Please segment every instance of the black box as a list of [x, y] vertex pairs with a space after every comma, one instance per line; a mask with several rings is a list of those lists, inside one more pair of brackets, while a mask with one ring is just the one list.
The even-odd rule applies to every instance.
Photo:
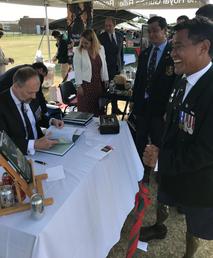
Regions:
[[119, 132], [120, 127], [119, 124], [118, 120], [116, 116], [117, 115], [111, 114], [113, 115], [104, 115], [100, 116], [100, 133], [103, 134], [118, 134]]

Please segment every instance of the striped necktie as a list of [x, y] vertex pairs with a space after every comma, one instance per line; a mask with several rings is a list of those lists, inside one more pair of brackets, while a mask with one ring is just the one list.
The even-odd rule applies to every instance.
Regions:
[[146, 92], [149, 96], [150, 92], [148, 91], [150, 91], [151, 81], [153, 76], [155, 72], [156, 66], [157, 57], [157, 53], [159, 49], [158, 47], [155, 47], [152, 53], [152, 55], [149, 61], [149, 63], [147, 71], [147, 79]]
[[28, 117], [26, 108], [24, 103], [22, 101], [21, 104], [21, 110], [25, 121], [26, 129], [26, 138], [28, 139], [32, 139], [36, 138], [34, 136], [32, 127], [30, 121]]
[[117, 45], [114, 37], [113, 33], [110, 34], [111, 38], [111, 41], [113, 45]]

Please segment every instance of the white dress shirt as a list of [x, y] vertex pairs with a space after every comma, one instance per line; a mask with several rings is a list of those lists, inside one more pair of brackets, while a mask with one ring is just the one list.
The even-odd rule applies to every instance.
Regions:
[[147, 67], [147, 68], [149, 67], [149, 63], [152, 55], [155, 48], [156, 47], [158, 47], [157, 56], [156, 60], [155, 69], [156, 69], [161, 58], [165, 48], [167, 44], [167, 41], [164, 42], [158, 46], [157, 45], [153, 45], [152, 49], [150, 53], [148, 62]]
[[112, 41], [112, 36], [115, 41], [117, 45], [117, 40], [115, 32], [112, 33], [108, 33], [109, 35], [110, 40]]
[[184, 101], [186, 97], [191, 90], [200, 78], [209, 70], [212, 65], [212, 63], [211, 61], [208, 65], [199, 71], [193, 74], [188, 76], [184, 75], [183, 74], [183, 78], [185, 76], [187, 80], [187, 82], [185, 92], [183, 99], [183, 101]]

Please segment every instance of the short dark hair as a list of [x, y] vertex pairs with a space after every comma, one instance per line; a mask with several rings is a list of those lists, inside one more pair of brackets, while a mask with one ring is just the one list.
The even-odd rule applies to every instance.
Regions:
[[105, 20], [105, 22], [108, 21], [112, 21], [112, 22], [114, 25], [115, 27], [116, 23], [115, 19], [111, 16], [107, 16]]
[[4, 34], [4, 33], [1, 29], [0, 31], [0, 36], [3, 36]]
[[210, 46], [209, 53], [210, 57], [213, 57], [213, 32], [212, 34], [213, 28], [213, 22], [208, 19], [208, 18], [200, 16], [198, 16], [190, 20], [182, 22], [174, 26], [174, 31], [178, 31], [186, 29], [187, 31], [188, 29], [188, 38], [191, 39], [194, 44], [195, 44], [204, 40], [209, 40], [210, 42]]
[[177, 21], [182, 20], [180, 21], [185, 21], [189, 20], [189, 17], [185, 15], [182, 15], [178, 17], [177, 20]]
[[53, 30], [52, 34], [51, 35], [56, 38], [61, 36], [61, 33], [57, 30]]
[[213, 21], [213, 4], [208, 4], [206, 5], [205, 5], [199, 8], [196, 12], [196, 16], [201, 16], [206, 17]]
[[18, 69], [15, 73], [13, 77], [13, 83], [15, 83], [19, 85], [21, 88], [26, 82], [26, 81], [34, 77], [37, 77], [39, 81], [39, 77], [37, 71], [31, 67], [27, 67], [29, 66]]
[[47, 68], [44, 64], [45, 63], [39, 62], [35, 62], [37, 63], [33, 63], [32, 66], [35, 70], [40, 69], [44, 70], [42, 71], [45, 72], [47, 74], [48, 73], [48, 69]]
[[159, 25], [161, 29], [166, 29], [167, 27], [167, 23], [165, 18], [158, 16], [154, 16], [150, 18], [147, 22], [147, 24], [152, 24], [150, 23], [158, 22]]

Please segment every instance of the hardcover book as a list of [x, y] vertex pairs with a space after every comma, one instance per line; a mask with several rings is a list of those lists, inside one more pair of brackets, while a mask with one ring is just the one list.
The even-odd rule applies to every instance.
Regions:
[[94, 115], [95, 114], [84, 112], [77, 112], [74, 111], [70, 112], [63, 117], [64, 122], [67, 123], [81, 125], [87, 125], [91, 120]]

